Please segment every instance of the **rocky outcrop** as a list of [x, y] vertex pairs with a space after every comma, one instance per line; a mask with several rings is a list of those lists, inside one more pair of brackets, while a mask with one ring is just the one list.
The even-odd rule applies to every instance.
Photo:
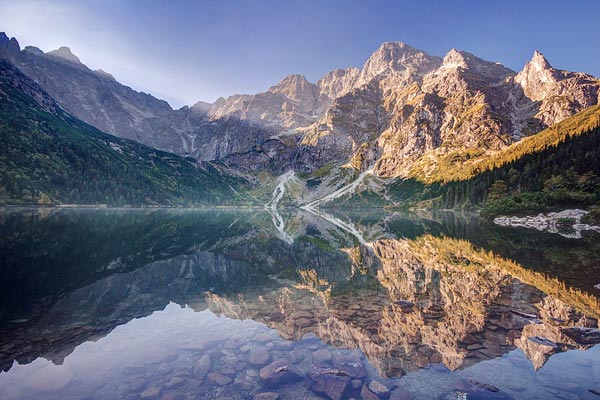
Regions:
[[303, 75], [290, 75], [266, 92], [253, 95], [235, 95], [216, 102], [208, 112], [209, 118], [216, 119], [232, 117], [253, 122], [268, 128], [274, 135], [300, 127], [310, 125], [321, 112], [325, 105], [320, 97], [319, 88], [314, 84], [308, 82]]
[[336, 69], [328, 73], [317, 82], [322, 94], [326, 96], [330, 99], [335, 99], [344, 95], [352, 90], [360, 73], [360, 69], [356, 68], [348, 68], [346, 69]]
[[68, 62], [78, 65], [83, 65], [78, 57], [72, 53], [71, 48], [63, 46], [58, 49], [50, 51], [46, 53], [48, 56], [55, 57]]
[[526, 216], [522, 217], [516, 216], [502, 216], [494, 218], [494, 224], [504, 226], [530, 228], [551, 233], [557, 233], [563, 236], [571, 238], [581, 238], [581, 231], [591, 231], [600, 232], [600, 226], [592, 225], [581, 223], [582, 218], [589, 213], [585, 210], [573, 209], [571, 210], [565, 210], [558, 212], [551, 212], [545, 215], [541, 213], [536, 216]]

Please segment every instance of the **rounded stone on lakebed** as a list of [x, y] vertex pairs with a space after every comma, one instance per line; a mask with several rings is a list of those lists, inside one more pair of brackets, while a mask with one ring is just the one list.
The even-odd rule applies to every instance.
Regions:
[[159, 387], [153, 386], [143, 391], [140, 396], [141, 399], [145, 399], [149, 400], [158, 398], [159, 394], [160, 396], [161, 388]]
[[328, 366], [332, 361], [332, 356], [331, 352], [327, 349], [321, 349], [313, 352], [312, 355], [313, 364], [324, 367], [324, 366]]
[[262, 393], [258, 393], [253, 396], [253, 400], [276, 400], [279, 398], [279, 394], [274, 392], [264, 392]]
[[193, 369], [194, 374], [197, 378], [202, 379], [207, 375], [210, 370], [212, 366], [211, 360], [209, 356], [208, 355], [204, 355], [204, 356], [200, 358], [196, 364]]
[[369, 389], [368, 384], [364, 384], [362, 387], [361, 392], [361, 398], [364, 400], [379, 400], [379, 397]]
[[232, 378], [216, 372], [215, 372], [207, 374], [207, 379], [208, 383], [221, 386], [225, 386], [233, 381]]
[[380, 398], [384, 398], [388, 397], [389, 393], [390, 393], [388, 388], [386, 386], [379, 382], [375, 381], [371, 381], [368, 385], [370, 391], [377, 395]]
[[313, 365], [307, 373], [306, 377], [308, 386], [310, 390], [329, 399], [336, 400], [345, 399], [352, 388], [351, 377], [342, 371], [336, 369], [324, 368]]
[[299, 370], [285, 359], [279, 359], [274, 361], [270, 364], [260, 369], [259, 374], [262, 383], [267, 387], [274, 387], [293, 382], [302, 380], [303, 376]]
[[250, 352], [249, 357], [249, 363], [254, 366], [257, 367], [261, 367], [265, 365], [271, 360], [271, 356], [269, 352], [264, 348], [258, 348], [260, 349], [253, 350]]

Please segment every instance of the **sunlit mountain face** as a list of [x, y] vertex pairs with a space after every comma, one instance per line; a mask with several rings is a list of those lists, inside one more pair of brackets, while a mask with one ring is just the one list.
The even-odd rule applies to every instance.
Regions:
[[296, 210], [273, 211], [125, 210], [67, 210], [14, 209], [0, 214], [2, 272], [0, 315], [0, 399], [150, 398], [155, 399], [249, 399], [341, 398], [442, 399], [593, 398], [600, 385], [599, 315], [600, 236], [590, 231], [577, 238], [493, 225], [472, 216], [451, 213], [419, 214], [364, 213], [357, 215], [314, 213]]

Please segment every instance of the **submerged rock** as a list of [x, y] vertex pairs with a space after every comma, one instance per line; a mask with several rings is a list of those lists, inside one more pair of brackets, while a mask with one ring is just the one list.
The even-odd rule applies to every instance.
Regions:
[[332, 361], [332, 357], [331, 352], [327, 349], [322, 349], [315, 351], [312, 355], [313, 363], [318, 366], [325, 367], [330, 365]]
[[215, 385], [224, 386], [232, 382], [232, 378], [229, 377], [219, 373], [214, 372], [208, 374], [207, 379], [208, 382]]
[[308, 386], [311, 391], [330, 399], [335, 400], [339, 400], [345, 397], [351, 389], [351, 377], [344, 372], [337, 369], [324, 368], [316, 366], [312, 366], [309, 370], [306, 377]]
[[262, 392], [264, 393], [259, 393], [254, 395], [253, 398], [253, 400], [276, 400], [279, 398], [279, 394], [274, 392]]
[[140, 398], [149, 400], [152, 399], [156, 399], [160, 395], [161, 389], [158, 387], [154, 386], [147, 389], [141, 393]]
[[198, 379], [202, 379], [207, 375], [210, 370], [212, 366], [211, 360], [209, 356], [208, 355], [204, 355], [204, 356], [200, 358], [196, 364], [193, 369], [194, 374]]
[[342, 371], [354, 379], [363, 379], [366, 375], [366, 370], [361, 359], [360, 355], [356, 353], [352, 353], [348, 354], [339, 354], [334, 357], [333, 362], [333, 367], [338, 370]]
[[389, 394], [389, 389], [384, 385], [379, 382], [375, 381], [371, 381], [368, 386], [370, 390], [374, 393], [380, 398], [387, 398]]
[[474, 379], [469, 379], [469, 382], [475, 386], [481, 389], [483, 389], [494, 393], [499, 392], [499, 389], [494, 386], [490, 384], [480, 382]]
[[267, 350], [263, 348], [259, 348], [259, 349], [251, 351], [249, 357], [249, 363], [254, 366], [259, 367], [261, 367], [265, 365], [270, 361], [271, 357], [270, 353]]
[[370, 390], [367, 384], [364, 384], [362, 387], [360, 395], [363, 400], [379, 400], [379, 397], [374, 393]]
[[[581, 220], [588, 212], [584, 210], [576, 209], [572, 209], [559, 212], [552, 212], [545, 215], [541, 213], [536, 216], [528, 216], [522, 217], [512, 216], [501, 216], [494, 219], [494, 223], [498, 225], [505, 226], [531, 228], [552, 233], [558, 233], [565, 237], [576, 238], [581, 238], [581, 231], [593, 231], [600, 232], [600, 226], [582, 224]], [[564, 231], [571, 229], [572, 233]]]
[[260, 378], [263, 384], [268, 387], [276, 387], [285, 384], [301, 380], [303, 379], [301, 372], [296, 367], [292, 365], [286, 360], [282, 359], [278, 359], [261, 369], [259, 373]]

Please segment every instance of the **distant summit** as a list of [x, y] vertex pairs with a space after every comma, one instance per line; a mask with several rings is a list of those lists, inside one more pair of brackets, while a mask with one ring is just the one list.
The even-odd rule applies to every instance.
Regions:
[[71, 62], [77, 64], [82, 64], [80, 60], [77, 56], [73, 54], [70, 48], [65, 46], [63, 46], [58, 49], [47, 52], [46, 54], [55, 57], [62, 59], [66, 61]]

